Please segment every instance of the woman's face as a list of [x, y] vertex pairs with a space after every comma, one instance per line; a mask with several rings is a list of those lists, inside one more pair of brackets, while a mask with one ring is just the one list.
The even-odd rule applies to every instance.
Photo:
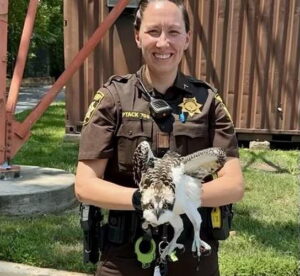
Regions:
[[144, 59], [150, 71], [153, 73], [162, 75], [176, 73], [184, 52], [188, 46], [190, 37], [190, 33], [186, 33], [182, 11], [173, 3], [169, 1], [157, 1], [153, 2], [150, 2], [144, 11], [141, 23], [140, 30], [136, 32], [135, 36], [138, 47], [141, 48]]

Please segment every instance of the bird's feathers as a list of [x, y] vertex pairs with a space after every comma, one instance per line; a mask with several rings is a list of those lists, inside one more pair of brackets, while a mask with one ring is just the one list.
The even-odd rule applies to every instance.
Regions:
[[146, 172], [148, 168], [152, 166], [154, 161], [157, 159], [154, 156], [150, 146], [148, 142], [144, 141], [137, 146], [133, 155], [133, 175], [134, 181], [138, 186], [140, 182], [142, 177], [142, 174]]
[[142, 193], [141, 202], [144, 208], [162, 208], [173, 209], [176, 198], [176, 205], [179, 209], [181, 198], [184, 205], [184, 200], [191, 200], [200, 207], [200, 201], [201, 183], [205, 177], [215, 172], [223, 166], [226, 160], [226, 156], [223, 150], [219, 148], [208, 148], [183, 157], [177, 153], [169, 150], [162, 158], [156, 158], [153, 153], [149, 144], [147, 141], [142, 141], [137, 147], [134, 153], [133, 159], [134, 169], [133, 174], [135, 182], [139, 187]]
[[209, 148], [207, 149], [198, 151], [192, 154], [182, 157], [181, 161], [184, 165], [184, 173], [191, 176], [196, 177], [200, 179], [204, 179], [205, 177], [214, 173], [221, 168], [224, 164], [226, 160], [226, 156], [223, 150], [219, 148]]
[[176, 198], [173, 210], [173, 212], [177, 214], [181, 214], [185, 213], [184, 208], [184, 206], [187, 201], [191, 201], [195, 204], [196, 208], [200, 207], [201, 189], [201, 180], [198, 179], [185, 174], [184, 175], [183, 165], [179, 166], [181, 167], [176, 167], [172, 169], [173, 175], [173, 180], [175, 184], [176, 189], [175, 192], [175, 198]]
[[177, 225], [179, 220], [182, 225], [180, 214], [187, 214], [194, 227], [194, 236], [193, 251], [197, 251], [198, 257], [200, 254], [200, 245], [209, 248], [209, 245], [200, 239], [199, 235], [201, 223], [201, 218], [200, 214], [196, 209], [201, 206], [201, 185], [205, 177], [218, 171], [226, 162], [226, 155], [220, 148], [211, 148], [199, 151], [182, 158], [178, 153], [169, 151], [161, 159], [154, 157], [148, 142], [144, 141], [138, 145], [134, 153], [133, 160], [134, 169], [133, 174], [135, 182], [138, 186], [141, 192], [141, 203], [143, 211], [143, 216], [147, 223], [156, 226], [168, 222], [174, 227], [174, 237], [162, 254], [163, 258], [177, 247], [182, 246], [176, 243], [176, 241], [182, 231], [182, 227]]

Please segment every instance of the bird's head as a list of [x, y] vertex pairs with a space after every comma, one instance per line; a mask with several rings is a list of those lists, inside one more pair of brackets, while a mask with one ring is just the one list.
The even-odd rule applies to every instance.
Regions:
[[147, 182], [151, 182], [147, 188], [142, 190], [141, 202], [143, 211], [143, 215], [144, 219], [154, 226], [155, 226], [168, 222], [174, 206], [175, 201], [174, 188], [170, 186], [163, 185], [162, 181], [158, 181], [154, 182], [149, 179], [142, 179]]

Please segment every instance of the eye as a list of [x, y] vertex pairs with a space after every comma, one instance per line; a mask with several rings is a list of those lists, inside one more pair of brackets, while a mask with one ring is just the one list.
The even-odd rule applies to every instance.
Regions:
[[146, 33], [150, 35], [151, 36], [155, 37], [159, 37], [160, 35], [160, 31], [155, 29], [153, 29], [146, 32]]
[[169, 33], [171, 36], [176, 36], [180, 34], [180, 32], [176, 30], [170, 30]]
[[154, 209], [154, 207], [153, 203], [149, 202], [151, 203], [142, 204], [142, 208], [143, 210], [148, 209], [149, 210]]
[[169, 204], [165, 202], [163, 205], [163, 209], [169, 209], [170, 207], [170, 205]]

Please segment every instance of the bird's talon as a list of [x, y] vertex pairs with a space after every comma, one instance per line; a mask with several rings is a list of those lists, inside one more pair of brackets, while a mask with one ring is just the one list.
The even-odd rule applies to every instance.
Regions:
[[185, 252], [185, 248], [183, 245], [182, 248], [178, 248], [177, 250], [179, 254], [183, 254]]
[[192, 254], [193, 258], [198, 258], [199, 257], [197, 253], [195, 252], [197, 251], [192, 251]]
[[175, 247], [179, 249], [179, 250], [184, 249], [184, 245], [182, 244], [176, 244], [176, 246]]
[[201, 255], [205, 256], [209, 256], [211, 253], [211, 249], [208, 249], [202, 246], [201, 247], [200, 249]]
[[197, 260], [196, 271], [199, 271], [200, 269], [200, 256], [198, 256]]

